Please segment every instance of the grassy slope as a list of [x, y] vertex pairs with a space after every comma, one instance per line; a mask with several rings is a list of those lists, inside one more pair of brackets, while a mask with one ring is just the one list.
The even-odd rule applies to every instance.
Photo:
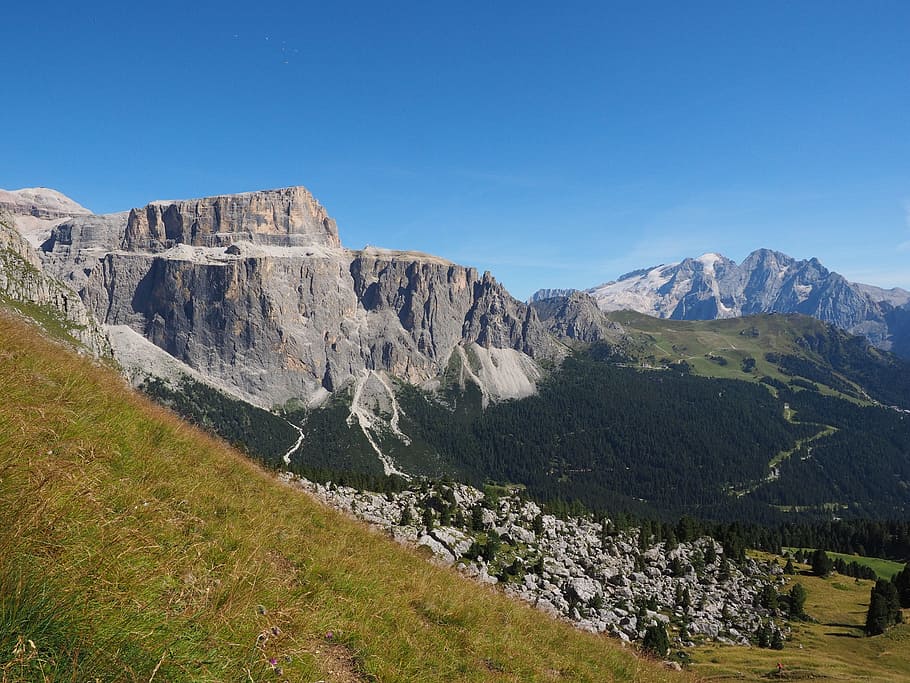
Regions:
[[[34, 329], [0, 314], [0, 680], [244, 681], [263, 680], [389, 681], [676, 680], [680, 677], [622, 650], [615, 641], [582, 633], [467, 580], [291, 490], [235, 452], [128, 390], [116, 375], [39, 338]], [[267, 661], [274, 656], [285, 673], [279, 677]]]
[[[752, 648], [705, 646], [693, 650], [694, 670], [706, 680], [761, 680], [772, 672], [776, 676], [778, 662], [782, 663], [789, 680], [828, 678], [841, 681], [875, 681], [883, 683], [910, 681], [910, 625], [906, 624], [895, 627], [883, 635], [869, 638], [863, 636], [863, 628], [873, 582], [834, 575], [825, 579], [808, 575], [808, 566], [797, 565], [805, 574], [791, 578], [784, 592], [795, 582], [802, 583], [808, 593], [805, 611], [817, 621], [794, 624], [792, 640], [787, 642], [783, 651]], [[905, 621], [910, 614], [905, 610]]]
[[[609, 313], [610, 318], [622, 324], [635, 342], [636, 355], [645, 358], [652, 355], [656, 360], [668, 359], [672, 362], [684, 360], [692, 367], [695, 373], [703, 376], [754, 381], [765, 375], [786, 383], [792, 378], [781, 373], [777, 365], [766, 360], [765, 353], [790, 354], [807, 357], [818, 362], [821, 358], [794, 343], [797, 336], [824, 332], [825, 324], [805, 316], [767, 315], [708, 321], [681, 321], [661, 319], [630, 311]], [[755, 369], [750, 374], [742, 371], [742, 362], [747, 356], [755, 359]], [[854, 400], [822, 384], [820, 392]], [[728, 364], [721, 365], [705, 355], [725, 358]], [[758, 335], [741, 334], [754, 328]]]
[[[893, 576], [903, 570], [906, 564], [886, 559], [826, 551], [827, 555], [832, 558], [840, 558], [848, 563], [855, 562], [862, 566], [866, 566], [875, 571], [878, 577], [890, 580]], [[795, 552], [798, 548], [784, 548], [785, 553], [787, 551]], [[812, 552], [816, 549], [803, 549]]]

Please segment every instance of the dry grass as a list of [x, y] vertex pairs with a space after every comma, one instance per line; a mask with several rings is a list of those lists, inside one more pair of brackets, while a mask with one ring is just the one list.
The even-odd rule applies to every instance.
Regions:
[[616, 641], [582, 633], [433, 564], [291, 489], [232, 450], [129, 391], [112, 371], [97, 367], [40, 338], [33, 328], [0, 314], [0, 680], [209, 681], [654, 681], [687, 679], [620, 648]]

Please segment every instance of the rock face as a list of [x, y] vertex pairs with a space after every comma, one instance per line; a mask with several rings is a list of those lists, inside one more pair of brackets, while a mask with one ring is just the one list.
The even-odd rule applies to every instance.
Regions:
[[51, 325], [99, 357], [111, 357], [111, 347], [106, 335], [75, 292], [44, 272], [38, 253], [13, 227], [13, 218], [0, 216], [0, 301], [5, 300], [46, 326]]
[[578, 290], [567, 288], [552, 288], [550, 289], [540, 289], [533, 293], [529, 299], [529, 303], [533, 303], [544, 300], [557, 298], [568, 297]]
[[122, 248], [131, 251], [162, 251], [176, 244], [185, 244], [193, 246], [228, 246], [240, 240], [279, 246], [312, 246], [341, 247], [336, 224], [310, 193], [304, 187], [292, 187], [270, 191], [218, 196], [194, 200], [153, 202], [142, 209], [133, 209], [129, 214]]
[[[358, 252], [342, 248], [335, 222], [305, 188], [291, 188], [191, 200], [154, 202], [140, 209], [103, 216], [54, 214], [32, 226], [31, 241], [40, 245], [41, 262], [46, 270], [78, 291], [102, 324], [118, 329], [115, 340], [132, 339], [122, 332], [126, 326], [215, 384], [262, 406], [320, 400], [329, 393], [364, 381], [370, 372], [383, 372], [411, 383], [424, 384], [444, 372], [454, 354], [470, 353], [482, 361], [473, 376], [489, 398], [517, 397], [531, 392], [540, 373], [534, 360], [559, 358], [564, 351], [529, 306], [513, 299], [492, 276], [425, 254], [368, 248]], [[137, 344], [133, 338], [124, 353], [135, 368]]]
[[[549, 330], [559, 338], [575, 340], [584, 343], [617, 342], [624, 333], [622, 326], [608, 319], [592, 297], [585, 293], [571, 290], [569, 295], [556, 295], [549, 297], [541, 296], [532, 302], [531, 306], [544, 324], [548, 326]], [[541, 290], [538, 294], [544, 291], [563, 291], [561, 290]]]
[[88, 277], [104, 255], [119, 248], [122, 240], [128, 213], [109, 214], [111, 215], [92, 215], [71, 217], [52, 223], [49, 234], [38, 247], [45, 270], [77, 291], [84, 287]]
[[688, 258], [679, 263], [659, 266], [630, 273], [614, 281], [587, 290], [603, 311], [630, 309], [658, 317], [685, 320], [727, 318], [760, 313], [800, 313], [812, 316], [852, 333], [866, 336], [876, 346], [910, 357], [910, 292], [898, 289], [888, 290], [849, 282], [839, 274], [829, 271], [815, 259], [797, 260], [778, 252], [762, 249], [752, 253], [740, 264], [717, 254], [706, 254], [697, 258]]

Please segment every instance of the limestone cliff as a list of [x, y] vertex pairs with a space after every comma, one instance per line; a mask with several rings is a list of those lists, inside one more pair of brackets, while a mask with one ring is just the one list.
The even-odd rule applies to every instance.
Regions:
[[177, 244], [186, 244], [194, 246], [227, 246], [239, 240], [283, 246], [301, 246], [318, 245], [330, 247], [340, 247], [336, 225], [323, 208], [304, 187], [291, 187], [270, 191], [218, 196], [194, 200], [153, 202], [142, 209], [134, 209], [130, 212], [123, 241], [123, 248], [127, 250], [161, 251]]
[[[317, 401], [340, 388], [362, 384], [370, 373], [380, 372], [418, 385], [443, 374], [453, 354], [469, 348], [477, 366], [472, 376], [489, 399], [528, 395], [540, 373], [533, 359], [558, 359], [563, 351], [530, 307], [512, 298], [491, 275], [426, 254], [369, 248], [359, 251], [342, 248], [335, 222], [306, 189], [290, 188], [182, 201], [157, 201], [122, 214], [50, 216], [32, 230], [45, 270], [79, 290], [84, 302], [102, 323], [118, 331], [113, 338], [130, 340], [126, 326], [211, 382], [260, 405]], [[120, 351], [135, 367], [142, 361], [132, 357], [143, 346], [132, 343]]]

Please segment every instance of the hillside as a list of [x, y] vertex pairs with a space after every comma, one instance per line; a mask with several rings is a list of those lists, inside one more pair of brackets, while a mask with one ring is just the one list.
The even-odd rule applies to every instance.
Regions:
[[[899, 683], [910, 678], [910, 624], [902, 624], [879, 636], [865, 638], [863, 630], [872, 582], [833, 574], [828, 578], [813, 577], [808, 566], [797, 564], [798, 575], [792, 577], [780, 592], [788, 591], [796, 583], [801, 583], [808, 593], [805, 609], [813, 620], [794, 623], [793, 632], [783, 651], [755, 648], [732, 648], [709, 644], [691, 649], [692, 667], [697, 674], [711, 681], [767, 680], [776, 676], [778, 662], [782, 663], [786, 680], [802, 680], [875, 681], [885, 683]], [[777, 561], [783, 566], [784, 560], [778, 556]], [[759, 557], [768, 558], [763, 554], [755, 554]]]
[[126, 389], [119, 376], [38, 337], [34, 328], [4, 315], [0, 320], [0, 632], [0, 666], [6, 680], [240, 681], [257, 680], [389, 681], [676, 680], [679, 676], [621, 650], [616, 642], [581, 633], [439, 567], [288, 487], [238, 454]]
[[863, 338], [845, 333], [834, 326], [801, 314], [769, 314], [705, 321], [686, 321], [662, 319], [630, 311], [609, 313], [608, 318], [622, 326], [628, 336], [630, 356], [646, 364], [670, 364], [684, 362], [694, 373], [702, 376], [757, 381], [767, 378], [792, 385], [794, 378], [813, 382], [822, 393], [862, 402], [875, 401], [910, 409], [910, 364], [898, 357], [875, 348]]

